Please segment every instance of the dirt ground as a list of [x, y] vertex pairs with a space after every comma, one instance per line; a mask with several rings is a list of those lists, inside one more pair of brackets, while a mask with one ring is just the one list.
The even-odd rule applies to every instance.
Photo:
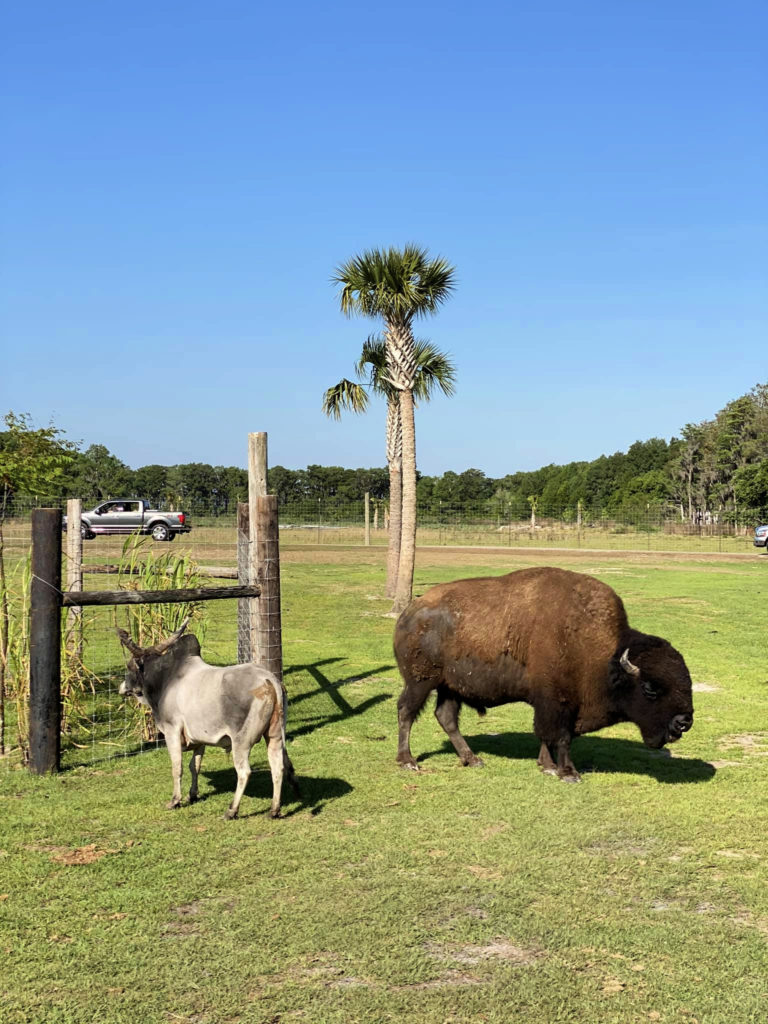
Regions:
[[[636, 552], [613, 550], [554, 549], [550, 548], [526, 549], [479, 547], [417, 547], [416, 568], [449, 566], [453, 567], [486, 565], [492, 567], [513, 569], [533, 565], [582, 566], [609, 561], [660, 568], [675, 566], [678, 570], [685, 562], [689, 571], [723, 571], [723, 564], [768, 561], [765, 555], [757, 552], [705, 554], [694, 552]], [[281, 560], [286, 563], [386, 565], [386, 551], [384, 547], [341, 546], [281, 545]]]

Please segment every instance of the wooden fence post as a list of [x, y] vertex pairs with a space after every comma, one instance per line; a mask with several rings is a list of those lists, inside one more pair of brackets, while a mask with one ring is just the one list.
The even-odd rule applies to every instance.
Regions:
[[366, 490], [364, 497], [365, 525], [365, 537], [364, 542], [365, 546], [370, 546], [371, 541], [370, 526], [370, 493]]
[[32, 534], [30, 640], [29, 732], [30, 771], [38, 774], [58, 771], [60, 766], [61, 720], [60, 671], [61, 616], [61, 511], [57, 509], [35, 509], [32, 513]]
[[[66, 548], [67, 552], [66, 569], [66, 588], [68, 592], [83, 591], [81, 518], [82, 512], [82, 499], [76, 498], [67, 500], [67, 533]], [[82, 610], [78, 607], [73, 607], [68, 610], [67, 625], [68, 648], [82, 661], [83, 652], [82, 629]]]
[[260, 663], [282, 681], [282, 657], [280, 571], [279, 544], [278, 501], [276, 495], [264, 495], [257, 498], [258, 528], [258, 549], [257, 556], [260, 569], [259, 581], [261, 592], [258, 602]]
[[[259, 583], [258, 574], [259, 567], [257, 550], [259, 541], [258, 532], [258, 498], [265, 495], [267, 491], [267, 432], [256, 432], [248, 434], [249, 530], [250, 547], [249, 554], [249, 570], [248, 583], [253, 585]], [[259, 599], [250, 600], [250, 660], [261, 664], [259, 617]]]
[[[247, 585], [249, 581], [249, 567], [250, 563], [249, 554], [250, 539], [249, 518], [249, 507], [247, 502], [237, 502], [237, 576], [239, 585]], [[251, 641], [250, 636], [251, 602], [248, 598], [238, 599], [237, 621], [238, 625], [237, 660], [240, 664], [249, 662], [251, 658]]]

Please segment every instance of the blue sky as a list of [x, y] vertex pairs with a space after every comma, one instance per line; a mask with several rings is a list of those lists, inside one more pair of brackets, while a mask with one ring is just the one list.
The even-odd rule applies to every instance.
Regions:
[[54, 422], [84, 444], [103, 443], [131, 466], [192, 461], [245, 465], [248, 431], [267, 430], [271, 465], [384, 465], [384, 408], [334, 424], [319, 411], [323, 390], [350, 370], [373, 323], [342, 318], [331, 276], [337, 265], [364, 248], [417, 242], [456, 265], [456, 295], [417, 332], [452, 354], [458, 369], [458, 394], [417, 410], [417, 454], [423, 474], [478, 467], [490, 476], [624, 450], [635, 440], [672, 435], [768, 378], [766, 261], [768, 153], [766, 124], [768, 9], [763, 3], [666, 0], [530, 3], [295, 3], [284, 6], [234, 0], [118, 4], [29, 2], [6, 7], [0, 68], [3, 124], [0, 411], [30, 412], [38, 423]]

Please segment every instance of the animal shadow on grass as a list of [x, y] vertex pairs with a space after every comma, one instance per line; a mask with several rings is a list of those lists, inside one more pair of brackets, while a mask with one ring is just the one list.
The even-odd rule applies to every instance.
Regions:
[[[651, 750], [638, 741], [590, 735], [575, 739], [572, 748], [572, 757], [579, 773], [623, 773], [647, 775], [662, 783], [700, 783], [710, 781], [716, 773], [714, 766], [700, 759], [681, 757], [676, 752], [670, 757], [662, 751]], [[481, 734], [465, 737], [470, 747], [478, 756], [489, 755], [529, 761], [535, 770], [540, 743], [533, 733], [506, 732], [495, 735]], [[451, 753], [456, 758], [452, 744], [447, 739], [439, 749], [417, 755], [416, 761], [427, 760], [433, 756]]]
[[[315, 778], [297, 775], [296, 780], [301, 795], [295, 794], [289, 782], [284, 780], [282, 793], [283, 805], [280, 816], [287, 818], [309, 807], [313, 816], [320, 814], [329, 801], [340, 798], [351, 792], [354, 788], [345, 780], [333, 777]], [[260, 765], [252, 771], [246, 788], [238, 817], [243, 818], [268, 814], [272, 795], [272, 780], [268, 765]], [[236, 788], [237, 778], [233, 767], [206, 771], [204, 761], [201, 775], [207, 779], [212, 789], [201, 793], [198, 800], [202, 801], [213, 795], [222, 793], [232, 796]], [[259, 744], [253, 750], [259, 752]]]
[[[313, 678], [317, 685], [317, 689], [292, 697], [290, 691], [290, 683], [286, 683], [288, 692], [288, 711], [287, 736], [289, 740], [308, 734], [322, 727], [361, 715], [376, 705], [391, 698], [389, 693], [376, 694], [354, 706], [348, 702], [340, 691], [341, 686], [392, 670], [394, 666], [386, 665], [333, 682], [320, 670], [320, 666], [342, 661], [342, 658], [331, 658], [309, 664], [295, 665], [285, 671], [284, 676], [299, 672], [305, 672]], [[292, 715], [290, 710], [304, 701], [321, 694], [327, 696], [338, 709], [336, 713], [313, 716], [299, 716], [304, 723], [292, 728], [291, 723]]]

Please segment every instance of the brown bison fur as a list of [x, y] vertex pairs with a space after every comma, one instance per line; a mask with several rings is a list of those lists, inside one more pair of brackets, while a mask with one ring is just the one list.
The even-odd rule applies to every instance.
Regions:
[[691, 679], [682, 656], [665, 640], [631, 629], [621, 599], [610, 587], [593, 577], [556, 568], [543, 567], [520, 570], [501, 577], [468, 579], [435, 586], [411, 603], [396, 622], [394, 651], [405, 685], [398, 702], [399, 734], [398, 762], [407, 768], [418, 768], [410, 750], [410, 727], [434, 689], [437, 696], [435, 714], [465, 766], [482, 764], [459, 731], [458, 716], [463, 703], [483, 713], [486, 708], [520, 700], [534, 707], [534, 730], [541, 743], [538, 762], [542, 770], [567, 781], [580, 781], [569, 753], [572, 738], [622, 721], [635, 722], [647, 746], [658, 748], [678, 739], [693, 723]]

